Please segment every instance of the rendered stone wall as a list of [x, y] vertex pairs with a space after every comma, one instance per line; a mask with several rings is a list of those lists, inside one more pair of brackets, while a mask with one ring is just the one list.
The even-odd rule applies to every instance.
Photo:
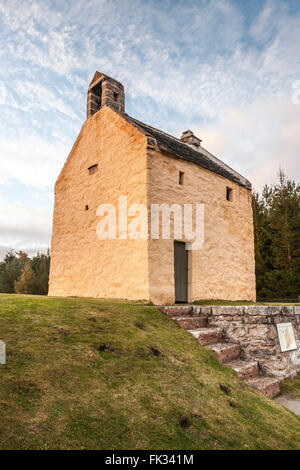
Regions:
[[[147, 240], [99, 240], [95, 232], [100, 219], [96, 215], [97, 208], [100, 204], [107, 203], [118, 206], [118, 198], [122, 195], [128, 196], [128, 205], [135, 203], [147, 204], [146, 165], [146, 137], [107, 106], [100, 110], [85, 122], [55, 186], [55, 204], [53, 222], [49, 295], [56, 296], [76, 296], [106, 298], [141, 299], [149, 299], [148, 255]], [[98, 171], [90, 176], [87, 168], [98, 163]], [[87, 204], [89, 209], [85, 210]]]
[[[252, 300], [256, 299], [253, 222], [251, 191], [237, 184], [200, 167], [195, 164], [164, 154], [156, 149], [148, 149], [148, 201], [149, 209], [152, 203], [182, 204], [201, 203], [205, 204], [205, 239], [203, 249], [189, 252], [189, 302], [201, 299]], [[149, 256], [150, 300], [156, 304], [171, 304], [175, 302], [174, 291], [174, 237], [170, 240], [149, 240]], [[233, 189], [233, 202], [226, 201], [226, 186]], [[179, 171], [184, 172], [184, 185], [179, 185]], [[184, 237], [181, 241], [188, 241]]]
[[[225, 334], [226, 339], [240, 344], [242, 348], [244, 358], [249, 359], [254, 359], [258, 361], [263, 373], [269, 376], [280, 378], [292, 377], [300, 373], [300, 307], [293, 307], [285, 306], [281, 307], [263, 306], [227, 307], [218, 306], [220, 307], [193, 307], [194, 313], [198, 313], [208, 315], [209, 324], [218, 326], [222, 328]], [[281, 352], [276, 324], [292, 322], [298, 349], [286, 352]]]
[[[251, 192], [243, 187], [196, 165], [161, 153], [158, 149], [149, 149], [149, 139], [108, 106], [104, 106], [85, 122], [55, 186], [55, 203], [53, 223], [49, 295], [58, 296], [78, 296], [106, 298], [151, 300], [155, 304], [174, 303], [174, 240], [143, 240], [98, 240], [96, 230], [99, 219], [96, 215], [97, 206], [107, 203], [117, 206], [119, 196], [128, 196], [128, 207], [132, 204], [144, 204], [150, 209], [152, 203], [183, 204], [196, 202], [205, 204], [205, 243], [202, 250], [189, 252], [189, 300], [208, 299], [255, 300], [254, 252]], [[226, 201], [226, 186], [233, 188], [233, 202]], [[87, 168], [98, 163], [98, 171], [90, 176]], [[178, 182], [178, 171], [184, 171], [184, 183], [181, 187]]]

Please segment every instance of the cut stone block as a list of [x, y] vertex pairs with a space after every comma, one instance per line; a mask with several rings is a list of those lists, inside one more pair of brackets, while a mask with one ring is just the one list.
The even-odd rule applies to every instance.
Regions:
[[249, 360], [236, 359], [226, 364], [229, 368], [230, 367], [236, 371], [239, 377], [243, 379], [247, 379], [258, 376], [259, 375], [259, 371], [258, 362]]
[[168, 316], [172, 318], [173, 317], [182, 317], [192, 315], [192, 309], [190, 305], [186, 305], [188, 306], [165, 306], [160, 308], [160, 310]]
[[192, 330], [200, 328], [205, 328], [207, 325], [207, 319], [206, 317], [202, 317], [198, 316], [200, 317], [174, 317], [173, 320], [181, 327], [187, 330]]
[[231, 361], [238, 358], [240, 354], [241, 350], [241, 349], [239, 344], [229, 343], [215, 343], [217, 344], [208, 345], [207, 347], [215, 351], [217, 355], [219, 362], [224, 363]]
[[265, 395], [270, 398], [274, 398], [276, 396], [280, 393], [280, 380], [274, 378], [266, 377], [257, 377], [255, 378], [249, 379], [245, 381], [249, 386], [256, 389]]
[[207, 328], [202, 328], [194, 330], [189, 330], [189, 331], [197, 340], [201, 345], [205, 346], [211, 344], [218, 343], [222, 342], [223, 338], [223, 332], [221, 328], [215, 327], [209, 327]]

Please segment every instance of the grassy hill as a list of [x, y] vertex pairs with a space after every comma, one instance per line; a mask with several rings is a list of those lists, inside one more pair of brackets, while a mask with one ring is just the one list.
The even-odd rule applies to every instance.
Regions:
[[82, 299], [61, 299], [10, 295], [0, 295], [0, 338], [7, 343], [7, 365], [0, 367], [0, 449], [224, 449], [292, 449], [300, 447], [300, 420], [290, 412], [251, 389], [238, 379], [233, 371], [218, 363], [213, 352], [201, 347], [190, 335], [153, 307], [137, 304], [131, 304]]

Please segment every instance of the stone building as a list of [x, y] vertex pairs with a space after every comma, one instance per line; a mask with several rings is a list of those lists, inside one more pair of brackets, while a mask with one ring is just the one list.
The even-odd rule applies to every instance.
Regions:
[[[200, 299], [255, 300], [255, 278], [253, 221], [251, 199], [251, 184], [244, 178], [202, 147], [201, 140], [190, 131], [183, 132], [181, 140], [132, 118], [125, 113], [125, 96], [122, 84], [97, 71], [88, 89], [87, 117], [55, 185], [55, 202], [53, 228], [49, 296], [83, 296], [103, 298], [144, 299], [157, 304], [170, 304], [176, 302], [190, 302]], [[152, 237], [150, 210], [153, 204], [168, 204], [172, 223], [175, 216], [171, 206], [198, 205], [202, 208], [204, 242], [200, 249], [189, 249], [191, 240], [184, 232], [178, 239], [171, 225], [171, 238]], [[126, 197], [127, 208], [137, 203], [149, 210], [147, 234], [133, 239], [121, 231], [119, 214], [120, 198]], [[109, 204], [116, 207], [117, 238], [98, 238], [97, 229], [100, 219], [97, 209], [101, 204]], [[193, 218], [193, 230], [196, 222]]]

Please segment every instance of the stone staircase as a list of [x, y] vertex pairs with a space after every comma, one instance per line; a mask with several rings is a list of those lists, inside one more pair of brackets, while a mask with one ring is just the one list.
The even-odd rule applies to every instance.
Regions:
[[262, 376], [260, 371], [259, 362], [254, 360], [244, 359], [243, 352], [239, 344], [225, 340], [222, 328], [220, 328], [208, 323], [208, 317], [198, 313], [199, 309], [197, 307], [189, 305], [182, 305], [180, 306], [170, 306], [160, 307], [160, 310], [177, 323], [181, 327], [185, 329], [194, 336], [195, 339], [202, 345], [215, 351], [220, 362], [235, 370], [240, 378], [244, 380], [249, 386], [258, 390], [270, 398], [273, 398], [280, 393], [280, 380], [272, 377]]

